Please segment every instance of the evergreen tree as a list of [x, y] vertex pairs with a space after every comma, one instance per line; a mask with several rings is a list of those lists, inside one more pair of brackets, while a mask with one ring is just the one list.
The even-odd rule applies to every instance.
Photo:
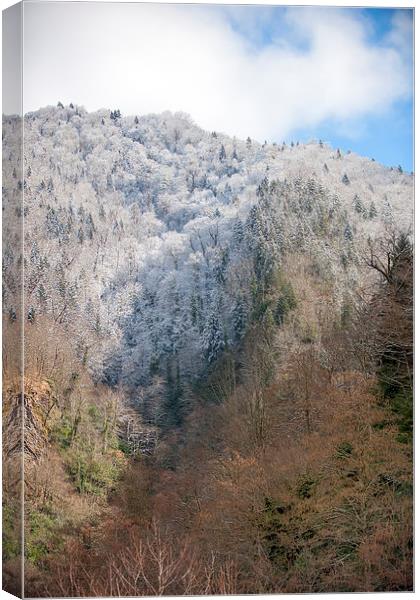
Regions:
[[42, 282], [41, 282], [38, 288], [37, 293], [38, 298], [41, 309], [42, 312], [46, 312], [47, 304], [47, 293], [45, 287]]
[[346, 241], [351, 242], [353, 239], [353, 232], [351, 227], [349, 223], [347, 223], [344, 230], [344, 237]]
[[234, 334], [234, 340], [237, 344], [244, 336], [246, 332], [248, 317], [248, 313], [247, 309], [246, 302], [242, 295], [237, 298], [232, 313], [233, 326]]
[[166, 368], [166, 385], [167, 391], [163, 417], [165, 421], [161, 424], [167, 428], [178, 427], [182, 424], [183, 416], [183, 404], [184, 396], [181, 382], [181, 378], [179, 360], [178, 355], [173, 358], [168, 358]]
[[353, 203], [355, 211], [360, 214], [363, 213], [364, 209], [363, 204], [358, 194], [356, 194], [353, 199]]
[[84, 233], [82, 228], [80, 226], [77, 233], [78, 240], [80, 244], [83, 244], [84, 242]]
[[372, 219], [376, 218], [377, 214], [377, 210], [375, 205], [373, 201], [372, 201], [370, 205], [369, 212], [369, 218]]
[[287, 314], [297, 306], [296, 296], [292, 287], [289, 283], [282, 283], [280, 286], [280, 295], [277, 301], [274, 313], [274, 320], [277, 325], [281, 325], [284, 321]]
[[213, 303], [210, 309], [206, 324], [204, 328], [202, 342], [204, 354], [206, 360], [209, 365], [215, 362], [225, 348], [225, 338], [222, 325], [220, 318], [220, 313], [215, 304]]
[[268, 193], [269, 189], [269, 185], [268, 178], [265, 176], [259, 185], [257, 189], [257, 196], [260, 198], [264, 198], [267, 193]]
[[242, 222], [240, 219], [236, 219], [233, 228], [233, 240], [235, 247], [239, 248], [241, 245], [243, 241], [244, 237], [244, 227]]

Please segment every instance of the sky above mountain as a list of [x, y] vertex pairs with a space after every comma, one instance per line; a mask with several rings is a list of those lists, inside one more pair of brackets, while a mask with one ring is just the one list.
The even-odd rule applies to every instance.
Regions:
[[24, 92], [25, 112], [58, 102], [83, 104], [89, 111], [104, 107], [119, 108], [123, 114], [142, 114], [167, 110], [188, 112], [201, 127], [235, 136], [275, 142], [321, 138], [344, 149], [348, 148], [389, 165], [401, 164], [405, 170], [412, 170], [412, 114], [413, 18], [411, 10], [241, 6], [122, 4], [104, 3], [41, 3], [24, 4]]

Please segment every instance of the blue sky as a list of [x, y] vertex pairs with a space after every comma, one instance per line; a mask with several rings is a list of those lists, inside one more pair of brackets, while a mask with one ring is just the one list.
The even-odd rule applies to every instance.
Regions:
[[91, 110], [117, 107], [125, 114], [142, 114], [169, 110], [189, 113], [199, 126], [239, 137], [274, 142], [320, 138], [344, 150], [349, 149], [388, 165], [400, 165], [410, 172], [413, 168], [412, 145], [412, 107], [413, 19], [411, 10], [315, 7], [289, 7], [88, 3], [37, 3], [24, 4], [25, 16], [25, 110], [33, 110], [49, 104], [76, 102]]
[[[334, 146], [345, 150], [349, 149], [361, 155], [370, 157], [388, 166], [402, 166], [405, 171], [413, 171], [413, 136], [414, 132], [412, 95], [410, 92], [407, 97], [396, 101], [385, 111], [376, 115], [366, 115], [361, 118], [348, 120], [345, 124], [331, 120], [322, 121], [311, 127], [296, 128], [284, 138], [287, 143], [298, 140], [304, 141], [313, 138], [328, 141]], [[226, 12], [233, 29], [248, 39], [257, 49], [269, 46], [280, 39], [289, 41], [302, 52], [309, 50], [306, 40], [290, 39], [292, 34], [285, 21], [284, 16], [287, 10], [283, 7], [235, 7], [221, 10]], [[380, 47], [392, 32], [396, 17], [403, 15], [413, 22], [413, 11], [409, 9], [355, 8], [346, 11], [366, 23], [369, 45]], [[412, 31], [406, 35], [406, 63], [412, 67], [413, 59]], [[325, 19], [328, 19], [329, 8], [323, 8]]]
[[409, 172], [413, 171], [413, 132], [412, 101], [399, 101], [386, 114], [375, 117], [369, 116], [356, 122], [354, 135], [347, 134], [340, 132], [340, 126], [333, 123], [327, 123], [321, 124], [311, 130], [305, 129], [298, 130], [286, 139], [287, 142], [311, 138], [322, 139], [345, 151], [350, 150], [373, 159], [388, 166], [396, 166], [401, 165], [404, 170]]

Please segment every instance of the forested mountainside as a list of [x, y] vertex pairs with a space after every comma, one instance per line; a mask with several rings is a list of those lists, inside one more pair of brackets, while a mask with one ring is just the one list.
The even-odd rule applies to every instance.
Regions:
[[[332, 297], [338, 307], [361, 282], [360, 264], [369, 235], [373, 238], [394, 223], [407, 230], [411, 221], [412, 176], [317, 142], [289, 147], [245, 142], [202, 131], [186, 116], [169, 114], [123, 118], [106, 110], [91, 114], [80, 108], [47, 108], [25, 116], [25, 181], [17, 181], [12, 172], [4, 181], [6, 211], [8, 194], [17, 186], [25, 186], [26, 311], [33, 317], [48, 315], [55, 321], [70, 326], [95, 378], [113, 384], [147, 385], [154, 375], [166, 376], [168, 360], [176, 363], [183, 378], [195, 378], [217, 358], [219, 351], [241, 339], [253, 307], [252, 282], [262, 280], [285, 253], [311, 255], [312, 266], [332, 288]], [[4, 252], [7, 268], [19, 257], [11, 239]], [[13, 136], [14, 121], [5, 123], [5, 147]], [[13, 315], [14, 308], [6, 278], [5, 306]]]
[[[19, 270], [24, 267], [26, 386], [25, 418], [30, 421], [27, 472], [26, 560], [31, 594], [88, 595], [409, 589], [411, 585], [412, 221], [413, 177], [397, 166], [392, 169], [321, 141], [277, 145], [230, 138], [218, 132], [204, 132], [184, 113], [125, 117], [117, 110], [89, 113], [79, 106], [57, 105], [24, 116], [25, 155], [23, 165], [15, 139], [21, 123], [14, 117], [3, 117], [3, 294], [6, 394], [4, 423], [9, 426], [18, 395], [10, 358], [20, 323]], [[11, 483], [6, 490], [6, 576], [12, 581], [19, 549], [12, 526], [18, 509]], [[157, 554], [167, 563], [167, 580], [158, 579]], [[23, 263], [15, 222], [24, 219]], [[73, 568], [67, 573], [57, 554], [64, 549]], [[15, 198], [23, 190], [23, 213]]]

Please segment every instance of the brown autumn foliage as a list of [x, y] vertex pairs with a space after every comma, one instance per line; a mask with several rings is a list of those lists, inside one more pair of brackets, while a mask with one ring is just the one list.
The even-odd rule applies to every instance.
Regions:
[[[140, 489], [141, 506], [131, 506], [130, 520], [125, 517], [127, 506], [120, 507], [116, 499], [113, 518], [104, 518], [101, 524], [71, 540], [61, 561], [55, 556], [43, 566], [48, 576], [36, 595], [128, 595], [301, 592], [406, 590], [411, 588], [412, 533], [411, 478], [410, 450], [395, 441], [396, 427], [385, 413], [371, 391], [373, 381], [351, 371], [342, 374], [323, 390], [325, 397], [325, 419], [315, 430], [292, 437], [279, 436], [256, 452], [253, 446], [241, 452], [227, 448], [216, 454], [208, 449], [211, 438], [184, 448], [180, 469], [173, 473], [153, 467], [153, 477], [145, 464], [133, 465], [133, 472], [138, 469], [138, 479], [129, 478], [134, 489]], [[215, 411], [213, 418], [222, 427], [224, 411]], [[128, 484], [127, 480], [118, 494], [124, 497]]]
[[[385, 295], [384, 307], [374, 320], [371, 303], [358, 309], [345, 326], [327, 302], [328, 292], [306, 269], [305, 264], [288, 262], [302, 300], [277, 329], [267, 320], [250, 331], [238, 355], [227, 359], [209, 377], [210, 389], [198, 390], [182, 426], [160, 438], [152, 456], [138, 456], [127, 461], [119, 477], [102, 498], [76, 490], [53, 445], [33, 466], [29, 503], [42, 513], [44, 503], [61, 507], [62, 513], [73, 517], [61, 520], [56, 547], [53, 543], [27, 570], [27, 594], [33, 596], [129, 596], [376, 591], [412, 590], [412, 448], [409, 440], [401, 441], [399, 416], [380, 393], [374, 366], [388, 339], [389, 315], [402, 296], [381, 288], [373, 300], [374, 308]], [[104, 432], [113, 398], [106, 400], [106, 390], [90, 389], [91, 398], [99, 409], [100, 429], [96, 431], [86, 418], [69, 422], [76, 430], [74, 446], [91, 436], [98, 457], [114, 452]], [[66, 399], [58, 393], [57, 408], [67, 406], [69, 416], [85, 415], [91, 403], [79, 405], [74, 391]], [[408, 342], [407, 310], [401, 314], [402, 339]], [[370, 310], [369, 340], [362, 317]], [[399, 319], [392, 318], [392, 331], [399, 327]], [[55, 360], [55, 351], [45, 364]], [[72, 377], [70, 368], [63, 380]]]

